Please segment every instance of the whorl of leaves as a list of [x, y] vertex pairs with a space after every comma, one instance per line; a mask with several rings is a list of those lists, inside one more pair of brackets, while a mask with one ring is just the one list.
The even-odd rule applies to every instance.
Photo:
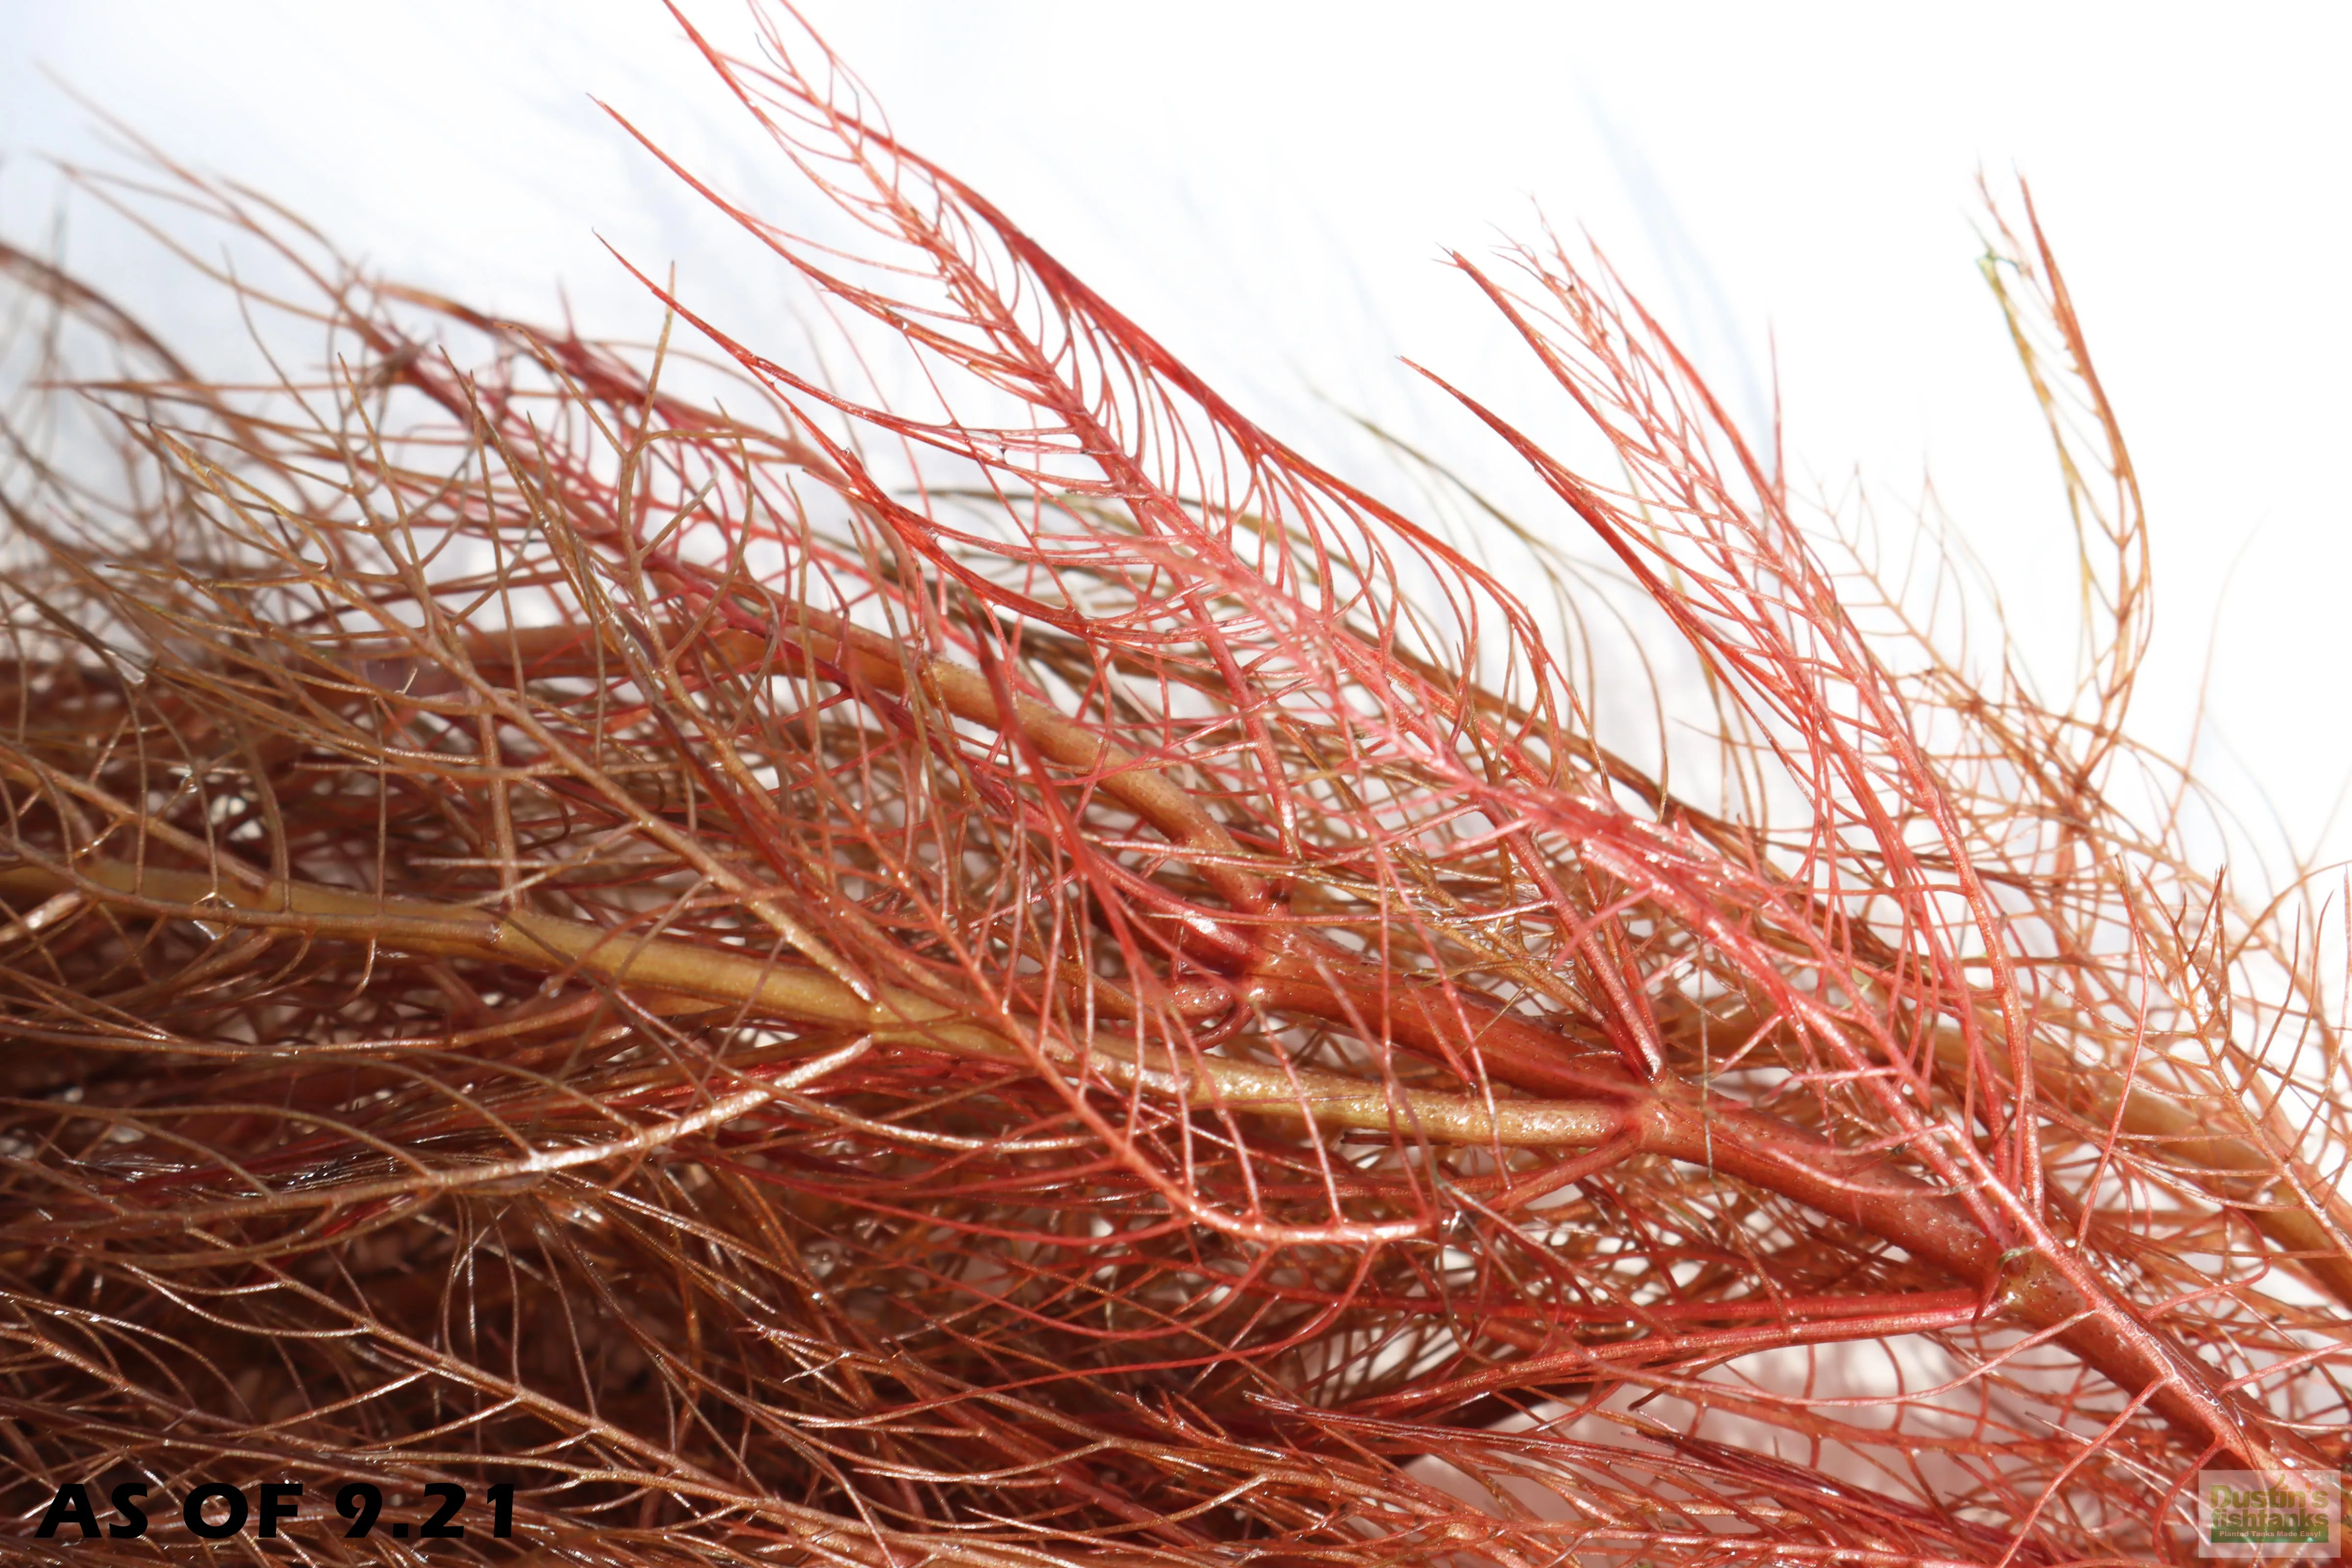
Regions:
[[[887, 400], [649, 281], [671, 322], [655, 345], [593, 342], [369, 279], [266, 202], [193, 177], [107, 194], [207, 268], [187, 225], [229, 229], [288, 282], [230, 274], [278, 379], [225, 384], [31, 253], [6, 251], [0, 785], [0, 1498], [26, 1531], [62, 1481], [382, 1483], [520, 1481], [517, 1541], [444, 1542], [436, 1561], [850, 1564], [2067, 1563], [2184, 1552], [2195, 1469], [2342, 1462], [2352, 1215], [2335, 1190], [2352, 1106], [2320, 894], [2240, 902], [2183, 847], [2190, 783], [2130, 744], [2123, 722], [2149, 617], [2146, 534], [2131, 466], [2039, 226], [1993, 228], [1987, 266], [2063, 456], [2095, 656], [2063, 702], [1958, 654], [1847, 542], [1801, 527], [1774, 457], [1749, 447], [1654, 321], [1556, 243], [1461, 263], [1614, 456], [1604, 482], [1456, 392], [1559, 504], [1490, 536], [1554, 578], [1559, 611], [1252, 423], [973, 192], [894, 141], [823, 46], [776, 22], [759, 62], [704, 52], [790, 166], [833, 197], [856, 247], [787, 232], [701, 187], [820, 302]], [[1700, 801], [1604, 743], [1570, 626], [1596, 608], [1567, 543], [1593, 536], [1709, 684], [1718, 772]], [[329, 1521], [243, 1549], [319, 1562], [420, 1560]], [[149, 1540], [19, 1543], [76, 1563], [152, 1562], [194, 1546], [169, 1516]]]

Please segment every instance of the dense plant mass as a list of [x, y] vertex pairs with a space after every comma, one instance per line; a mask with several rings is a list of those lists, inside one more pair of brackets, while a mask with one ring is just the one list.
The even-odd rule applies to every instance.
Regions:
[[[277, 379], [222, 380], [31, 252], [8, 250], [0, 689], [0, 1498], [26, 1529], [62, 1481], [377, 1483], [519, 1479], [516, 1541], [439, 1542], [430, 1560], [649, 1564], [2066, 1563], [2187, 1554], [2195, 1470], [2343, 1463], [2352, 1214], [2335, 1193], [2351, 1105], [2327, 889], [2241, 900], [2183, 847], [2190, 783], [2130, 744], [2124, 719], [2149, 617], [2146, 534], [2131, 466], [2039, 226], [1995, 227], [1987, 265], [2063, 458], [2095, 650], [2079, 689], [2047, 702], [1796, 513], [1781, 478], [1610, 274], [1549, 244], [1462, 264], [1612, 454], [1592, 477], [1460, 393], [1559, 506], [1492, 534], [1553, 575], [1565, 616], [1251, 422], [971, 190], [894, 141], [836, 61], [779, 18], [765, 58], [709, 61], [856, 242], [792, 233], [703, 189], [820, 302], [841, 353], [746, 342], [650, 276], [673, 324], [649, 346], [587, 341], [366, 277], [267, 203], [184, 174], [156, 191], [94, 184], [205, 268], [226, 233], [276, 269], [228, 271]], [[1567, 627], [1591, 610], [1566, 541], [1585, 534], [1706, 676], [1712, 775], [1611, 749]], [[332, 1524], [209, 1549], [330, 1562], [425, 1560]], [[169, 1517], [148, 1540], [22, 1542], [23, 1561], [148, 1563], [195, 1546]]]

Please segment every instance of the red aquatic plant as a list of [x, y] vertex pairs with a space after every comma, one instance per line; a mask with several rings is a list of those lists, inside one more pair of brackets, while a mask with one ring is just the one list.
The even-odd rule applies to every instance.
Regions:
[[[646, 275], [669, 323], [652, 345], [592, 341], [367, 277], [268, 203], [181, 172], [151, 190], [92, 183], [202, 268], [207, 226], [276, 269], [214, 270], [251, 316], [275, 379], [214, 379], [68, 275], [15, 249], [5, 466], [6, 664], [0, 673], [0, 1464], [26, 1528], [68, 1481], [425, 1486], [516, 1481], [515, 1539], [441, 1541], [434, 1559], [603, 1563], [2069, 1563], [2187, 1553], [2197, 1469], [2331, 1468], [2342, 1461], [2352, 1218], [2335, 1191], [2348, 1116], [2335, 917], [2301, 882], [2246, 902], [2188, 860], [2189, 779], [2133, 744], [2124, 723], [2149, 616], [2147, 539], [2132, 466], [2039, 222], [1991, 226], [1986, 266], [2062, 456], [2095, 656], [2063, 702], [1969, 659], [1853, 539], [1816, 525], [1615, 277], [1554, 241], [1459, 261], [1614, 459], [1605, 482], [1433, 374], [1560, 503], [1490, 534], [1577, 614], [1628, 594], [1707, 682], [1717, 779], [1697, 799], [1604, 738], [1566, 625], [1458, 544], [1256, 426], [976, 193], [897, 141], [824, 46], [772, 16], [757, 61], [693, 41], [784, 160], [833, 200], [835, 230], [788, 230], [670, 165], [814, 293], [870, 392]], [[148, 1538], [26, 1541], [42, 1561], [142, 1562], [200, 1546], [167, 1517]], [[305, 1521], [250, 1552], [407, 1562], [421, 1549]], [[1617, 586], [1579, 584], [1570, 530], [1605, 546]]]

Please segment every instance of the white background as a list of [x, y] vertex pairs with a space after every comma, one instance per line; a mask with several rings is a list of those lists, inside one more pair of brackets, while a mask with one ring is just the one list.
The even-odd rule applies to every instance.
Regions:
[[[1542, 412], [1525, 365], [1441, 252], [1534, 232], [1537, 206], [1566, 233], [1588, 229], [1683, 338], [1751, 428], [1767, 419], [1776, 355], [1793, 472], [1834, 490], [1861, 471], [1883, 513], [1906, 516], [1928, 479], [2020, 620], [2046, 686], [2071, 684], [2071, 551], [2053, 461], [1975, 263], [1975, 175], [2031, 177], [2146, 482], [2157, 547], [2158, 640], [2137, 724], [2143, 739], [2179, 752], [2207, 695], [2198, 755], [2236, 806], [2313, 846], [2352, 770], [2345, 598], [2352, 584], [2347, 251], [2352, 27], [2342, 6], [2219, 11], [2156, 5], [1431, 5], [824, 4], [808, 13], [877, 92], [900, 135], [979, 187], [1143, 324], [1276, 428], [1331, 429], [1326, 399], [1396, 421], [1475, 471], [1500, 461], [1461, 420], [1410, 389], [1398, 353]], [[588, 325], [643, 331], [654, 318], [595, 236], [745, 319], [782, 303], [782, 282], [706, 255], [690, 202], [587, 100], [605, 97], [761, 206], [789, 211], [791, 173], [760, 158], [664, 13], [651, 3], [143, 4], [0, 0], [0, 232], [47, 243], [56, 205], [37, 153], [103, 160], [91, 121], [41, 68], [185, 160], [262, 187], [386, 270], [516, 314], [551, 315], [560, 282]], [[175, 294], [147, 257], [81, 242], [68, 224], [68, 258], [172, 327]], [[700, 0], [697, 18], [740, 27], [733, 0]]]

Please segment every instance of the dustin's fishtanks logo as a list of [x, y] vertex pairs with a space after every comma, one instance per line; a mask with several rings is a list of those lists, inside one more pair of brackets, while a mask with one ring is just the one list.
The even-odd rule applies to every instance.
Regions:
[[2213, 1558], [2335, 1559], [2339, 1555], [2343, 1488], [2342, 1477], [2333, 1470], [2246, 1471], [2209, 1469], [2198, 1477], [2198, 1555]]

